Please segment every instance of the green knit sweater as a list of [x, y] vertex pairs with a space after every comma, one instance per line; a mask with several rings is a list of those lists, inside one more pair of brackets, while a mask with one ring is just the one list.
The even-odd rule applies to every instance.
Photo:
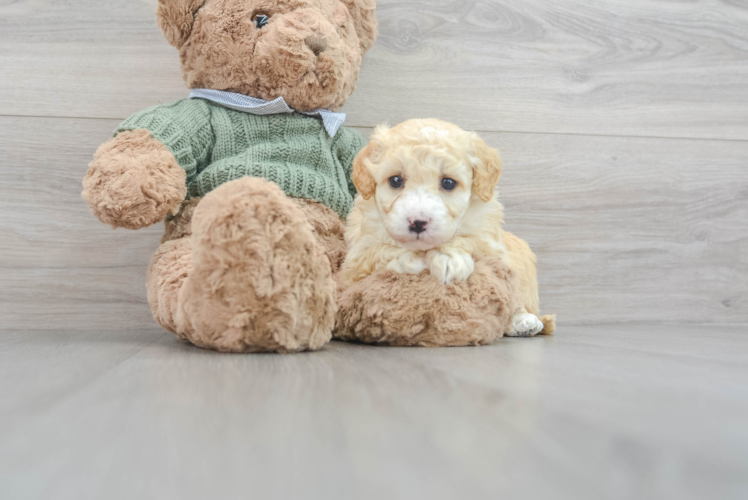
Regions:
[[334, 137], [330, 137], [319, 119], [294, 113], [260, 116], [232, 110], [201, 99], [184, 99], [171, 104], [157, 106], [135, 114], [122, 123], [114, 134], [139, 129], [146, 129], [170, 150], [187, 175], [188, 197], [201, 197], [222, 184], [245, 176], [260, 177], [276, 183], [288, 196], [315, 200], [328, 206], [342, 217], [346, 217], [352, 206], [356, 190], [351, 178], [353, 160], [366, 142], [356, 130], [341, 127]]

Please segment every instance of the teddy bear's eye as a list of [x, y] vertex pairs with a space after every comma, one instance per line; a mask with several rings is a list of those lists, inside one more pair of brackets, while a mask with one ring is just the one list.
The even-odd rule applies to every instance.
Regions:
[[258, 29], [260, 29], [267, 25], [269, 21], [270, 16], [266, 14], [260, 13], [255, 13], [252, 17], [252, 21], [254, 22]]

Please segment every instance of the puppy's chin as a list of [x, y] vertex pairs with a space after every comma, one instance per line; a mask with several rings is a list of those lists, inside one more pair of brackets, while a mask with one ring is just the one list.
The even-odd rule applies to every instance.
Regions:
[[440, 245], [449, 239], [447, 238], [442, 238], [436, 237], [423, 233], [419, 235], [412, 233], [406, 235], [398, 234], [394, 234], [388, 231], [391, 237], [402, 247], [412, 251], [428, 251]]

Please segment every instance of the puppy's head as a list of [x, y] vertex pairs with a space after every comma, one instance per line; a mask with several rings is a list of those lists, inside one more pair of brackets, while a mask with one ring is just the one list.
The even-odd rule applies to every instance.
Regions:
[[497, 151], [489, 147], [475, 133], [467, 132], [454, 125], [437, 120], [410, 120], [390, 129], [383, 126], [376, 129], [369, 143], [359, 154], [354, 163], [353, 181], [362, 197], [367, 200], [374, 199], [379, 217], [390, 236], [402, 246], [411, 250], [429, 250], [445, 243], [455, 235], [473, 206], [488, 203], [492, 198], [502, 170], [501, 160]]

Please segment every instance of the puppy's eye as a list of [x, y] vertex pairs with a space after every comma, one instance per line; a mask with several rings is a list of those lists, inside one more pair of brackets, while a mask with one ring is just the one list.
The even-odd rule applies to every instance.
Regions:
[[402, 177], [398, 176], [394, 176], [389, 179], [389, 183], [392, 188], [395, 189], [399, 189], [404, 185], [404, 181]]
[[444, 178], [441, 183], [443, 188], [444, 189], [448, 191], [454, 190], [457, 186], [457, 182], [454, 180], [450, 178]]
[[264, 26], [268, 24], [270, 17], [270, 15], [262, 13], [256, 13], [252, 15], [252, 21], [254, 22], [258, 29], [260, 29], [264, 27]]

